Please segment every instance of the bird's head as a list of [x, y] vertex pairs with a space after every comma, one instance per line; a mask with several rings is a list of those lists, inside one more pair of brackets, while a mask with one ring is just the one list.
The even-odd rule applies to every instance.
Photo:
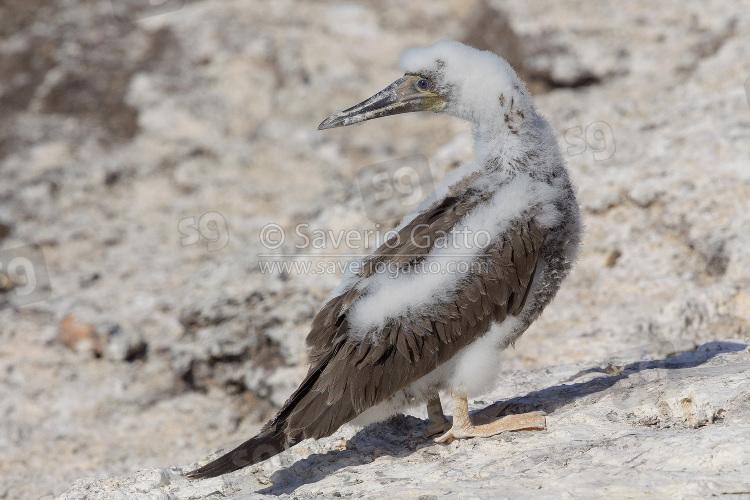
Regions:
[[349, 125], [380, 117], [409, 112], [428, 111], [450, 114], [479, 125], [494, 124], [517, 131], [524, 121], [524, 117], [533, 112], [533, 103], [523, 83], [509, 64], [502, 58], [488, 51], [481, 51], [457, 42], [443, 40], [429, 47], [409, 49], [403, 54], [398, 62], [406, 74], [381, 91], [357, 105], [333, 115], [321, 123], [318, 128], [325, 129]]

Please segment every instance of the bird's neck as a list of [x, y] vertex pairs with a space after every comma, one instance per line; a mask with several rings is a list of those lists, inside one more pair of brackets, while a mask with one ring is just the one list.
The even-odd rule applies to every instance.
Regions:
[[481, 165], [485, 173], [506, 172], [511, 175], [523, 170], [528, 161], [524, 161], [531, 146], [529, 136], [521, 131], [512, 131], [505, 127], [499, 126], [495, 122], [494, 126], [485, 126], [478, 124], [474, 126], [474, 153], [476, 165]]

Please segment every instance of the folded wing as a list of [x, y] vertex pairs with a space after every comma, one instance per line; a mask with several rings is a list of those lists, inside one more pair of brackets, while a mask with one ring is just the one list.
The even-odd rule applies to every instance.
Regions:
[[420, 214], [400, 230], [400, 244], [392, 248], [384, 244], [366, 259], [358, 283], [329, 301], [315, 317], [307, 341], [311, 366], [305, 379], [274, 418], [265, 425], [259, 434], [225, 455], [188, 475], [194, 478], [213, 477], [259, 462], [304, 439], [329, 436], [345, 423], [431, 372], [488, 330], [492, 322], [501, 322], [509, 315], [518, 315], [524, 307], [532, 282], [546, 233], [533, 219], [517, 223], [496, 242], [479, 255], [472, 271], [450, 297], [419, 313], [392, 319], [382, 328], [361, 338], [349, 335], [348, 315], [356, 302], [368, 293], [367, 280], [374, 275], [378, 265], [388, 264], [405, 270], [426, 257], [441, 234], [445, 234], [482, 199], [467, 195], [460, 197], [449, 197], [433, 208]]

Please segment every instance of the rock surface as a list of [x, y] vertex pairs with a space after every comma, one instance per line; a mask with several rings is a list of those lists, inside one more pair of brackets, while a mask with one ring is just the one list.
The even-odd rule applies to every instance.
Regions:
[[[745, 371], [690, 375], [701, 397], [684, 396], [680, 378], [652, 379], [654, 374], [699, 370], [719, 362], [740, 369], [745, 353], [730, 346], [698, 366], [687, 366], [716, 341], [750, 337], [750, 211], [750, 109], [743, 85], [750, 75], [750, 21], [742, 3], [668, 2], [430, 2], [365, 1], [359, 4], [281, 0], [222, 0], [149, 2], [76, 0], [6, 0], [0, 6], [0, 424], [0, 498], [55, 497], [80, 477], [113, 476], [77, 483], [66, 495], [105, 496], [105, 490], [179, 495], [191, 491], [295, 492], [294, 474], [309, 475], [299, 492], [438, 495], [449, 491], [437, 466], [463, 456], [491, 475], [495, 491], [534, 486], [541, 477], [561, 485], [554, 498], [607, 483], [614, 494], [688, 496], [739, 492], [731, 463], [742, 464], [747, 426]], [[442, 38], [461, 39], [489, 47], [514, 60], [558, 133], [580, 195], [588, 230], [580, 263], [553, 304], [507, 355], [498, 390], [486, 402], [515, 398], [547, 406], [549, 431], [440, 448], [418, 439], [420, 422], [409, 418], [363, 431], [354, 441], [360, 448], [324, 456], [350, 429], [333, 439], [300, 447], [276, 462], [222, 481], [185, 485], [169, 465], [193, 463], [223, 444], [248, 437], [280, 405], [304, 374], [304, 336], [314, 313], [340, 276], [343, 255], [366, 253], [365, 243], [335, 244], [340, 234], [382, 234], [397, 222], [399, 202], [387, 222], [368, 219], [360, 178], [373, 164], [423, 154], [434, 182], [472, 154], [468, 127], [447, 117], [410, 114], [340, 130], [316, 131], [319, 121], [375, 92], [398, 76], [397, 59], [402, 50]], [[586, 384], [559, 389], [564, 377], [593, 368], [595, 360], [627, 358], [634, 363], [647, 359], [685, 362], [685, 369], [644, 369], [609, 388], [587, 394]], [[615, 406], [613, 421], [599, 398], [628, 383], [643, 415]], [[667, 399], [665, 422], [689, 410], [703, 426], [660, 426], [651, 384]], [[32, 294], [7, 266], [17, 257], [39, 281]], [[261, 265], [286, 260], [323, 267], [264, 271]], [[472, 472], [459, 475], [467, 496], [481, 495], [482, 481], [469, 481]], [[407, 481], [406, 466], [429, 467], [435, 471]], [[563, 392], [571, 400], [560, 408], [540, 399]], [[551, 444], [563, 460], [539, 458]], [[692, 398], [694, 411], [672, 400]], [[122, 477], [147, 466], [154, 471]], [[566, 477], [565, 462], [578, 472]], [[279, 229], [287, 240], [277, 248]]]
[[[135, 499], [254, 498], [269, 495], [280, 498], [404, 498], [596, 498], [604, 496], [614, 498], [705, 498], [722, 495], [748, 499], [747, 465], [750, 461], [750, 395], [747, 391], [750, 374], [750, 346], [742, 341], [710, 342], [693, 351], [661, 360], [630, 362], [621, 355], [596, 364], [577, 364], [519, 373], [485, 398], [497, 415], [535, 410], [547, 413], [547, 430], [507, 433], [488, 439], [474, 439], [439, 445], [422, 437], [427, 421], [413, 416], [401, 416], [357, 430], [347, 425], [331, 437], [315, 442], [308, 440], [274, 458], [240, 472], [203, 481], [188, 482], [180, 475], [186, 468], [148, 469], [130, 475], [79, 480], [59, 500], [131, 498]], [[483, 406], [486, 401], [476, 401], [472, 407]]]

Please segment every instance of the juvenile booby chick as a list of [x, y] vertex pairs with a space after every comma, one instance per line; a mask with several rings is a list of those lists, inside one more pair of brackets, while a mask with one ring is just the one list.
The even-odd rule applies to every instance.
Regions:
[[[209, 464], [187, 474], [193, 478], [213, 477], [260, 462], [307, 438], [324, 438], [355, 418], [360, 424], [383, 418], [407, 407], [426, 402], [431, 422], [427, 434], [445, 433], [436, 441], [489, 436], [506, 430], [544, 428], [544, 418], [538, 413], [509, 416], [486, 425], [473, 425], [469, 417], [467, 399], [488, 391], [496, 381], [501, 352], [516, 341], [553, 298], [576, 258], [581, 236], [579, 209], [555, 136], [546, 120], [538, 114], [530, 95], [509, 64], [497, 55], [448, 40], [429, 47], [407, 50], [399, 60], [405, 75], [372, 97], [323, 121], [318, 129], [328, 129], [404, 112], [427, 111], [449, 114], [472, 123], [475, 146], [474, 160], [454, 170], [417, 211], [404, 219], [393, 236], [346, 274], [314, 319], [307, 340], [310, 367], [307, 376], [273, 419], [254, 437]], [[443, 415], [438, 392], [451, 393], [453, 404], [452, 426]]]

